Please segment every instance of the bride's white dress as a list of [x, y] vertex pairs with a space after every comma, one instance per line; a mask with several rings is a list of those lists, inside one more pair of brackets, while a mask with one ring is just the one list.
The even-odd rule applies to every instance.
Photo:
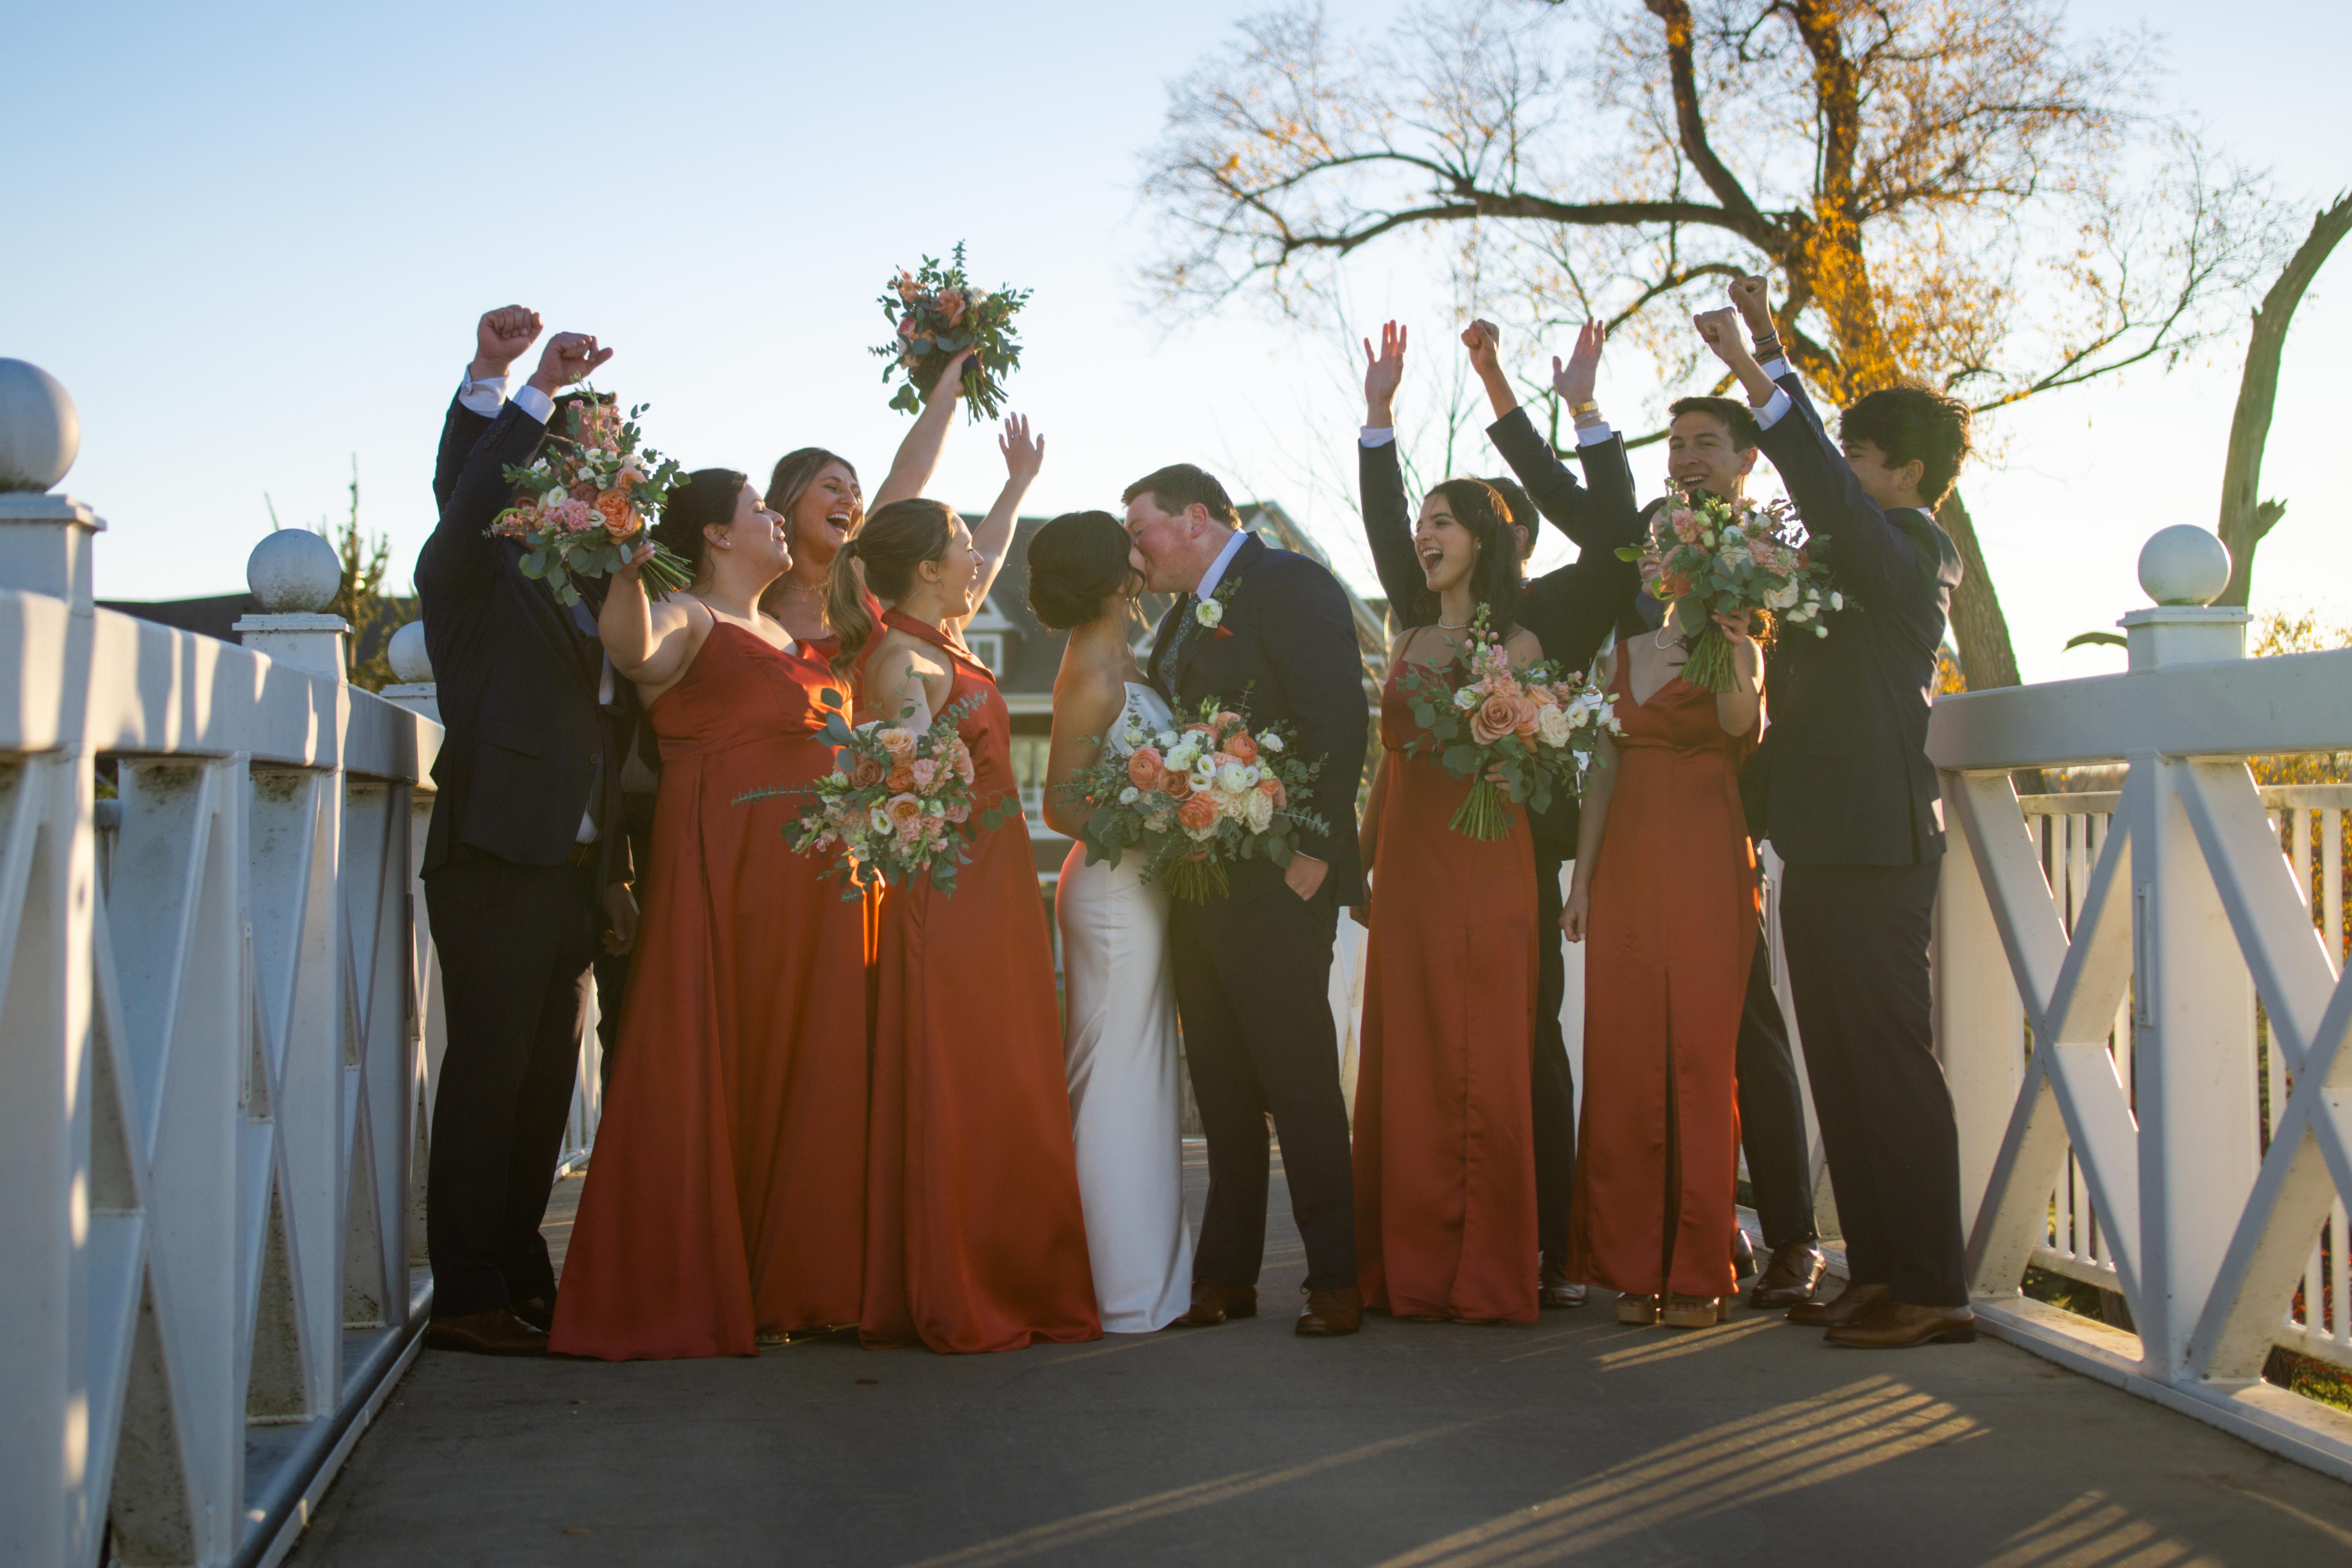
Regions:
[[[1103, 1329], [1111, 1332], [1149, 1332], [1163, 1328], [1189, 1309], [1193, 1245], [1183, 1210], [1177, 1015], [1170, 961], [1168, 896], [1140, 880], [1140, 858], [1129, 852], [1118, 864], [1088, 864], [1081, 843], [1066, 858], [1055, 895], [1066, 991], [1066, 1061], [1086, 1231]], [[1123, 757], [1132, 749], [1122, 734], [1131, 719], [1154, 731], [1174, 725], [1165, 701], [1150, 687], [1129, 682], [1126, 707], [1110, 730], [1107, 748]]]

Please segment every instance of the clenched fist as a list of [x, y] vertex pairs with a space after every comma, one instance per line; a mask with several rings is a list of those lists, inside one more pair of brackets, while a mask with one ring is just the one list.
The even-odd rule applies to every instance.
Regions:
[[477, 380], [504, 376], [514, 361], [526, 351], [542, 329], [538, 313], [518, 304], [486, 311], [477, 324], [477, 353], [468, 372]]

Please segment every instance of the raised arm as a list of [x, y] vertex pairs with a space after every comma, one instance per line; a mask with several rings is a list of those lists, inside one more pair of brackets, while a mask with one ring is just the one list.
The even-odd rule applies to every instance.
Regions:
[[1640, 530], [1630, 473], [1620, 440], [1601, 414], [1592, 395], [1607, 332], [1600, 321], [1585, 322], [1568, 363], [1553, 358], [1554, 387], [1570, 405], [1576, 423], [1580, 453], [1588, 478], [1605, 477], [1613, 482], [1588, 490], [1535, 428], [1500, 368], [1496, 326], [1484, 321], [1474, 322], [1462, 337], [1498, 418], [1488, 428], [1489, 437], [1535, 502], [1539, 513], [1567, 535], [1587, 557], [1629, 541]]
[[1809, 532], [1834, 540], [1836, 570], [1849, 592], [1896, 588], [1930, 581], [1917, 541], [1895, 525], [1864, 490], [1846, 458], [1817, 420], [1796, 413], [1795, 399], [1766, 373], [1741, 339], [1731, 308], [1701, 312], [1694, 321], [1702, 338], [1740, 384], [1757, 415], [1764, 452], [1771, 458]]
[[539, 314], [518, 304], [485, 312], [477, 324], [477, 353], [467, 366], [466, 385], [452, 399], [436, 459], [433, 489], [437, 510], [447, 506], [467, 458], [488, 426], [505, 398], [505, 382], [513, 362], [525, 353], [541, 330]]
[[612, 574], [598, 620], [599, 637], [616, 670], [653, 698], [683, 677], [713, 623], [708, 608], [690, 597], [676, 596], [658, 605], [649, 604], [640, 576], [641, 564], [653, 554], [653, 544], [642, 542], [628, 563]]
[[932, 478], [961, 397], [963, 368], [974, 351], [966, 349], [950, 360], [894, 458], [892, 467], [869, 503], [870, 510], [877, 510], [892, 501], [921, 496]]
[[1045, 457], [1043, 434], [1033, 437], [1025, 416], [1009, 416], [998, 445], [1008, 468], [1008, 479], [973, 537], [974, 549], [982, 560], [973, 599], [975, 612], [983, 605], [1006, 561], [1015, 531], [1020, 503], [1040, 470]]
[[1392, 321], [1384, 324], [1378, 350], [1366, 339], [1366, 416], [1359, 447], [1360, 483], [1363, 521], [1377, 574], [1395, 624], [1402, 626], [1425, 583], [1412, 545], [1411, 510], [1394, 436], [1393, 398], [1401, 381], [1408, 339], [1408, 330]]

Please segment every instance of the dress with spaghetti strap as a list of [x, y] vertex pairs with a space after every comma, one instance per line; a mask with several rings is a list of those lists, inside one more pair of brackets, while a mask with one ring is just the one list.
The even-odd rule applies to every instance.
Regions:
[[736, 804], [749, 791], [802, 786], [833, 767], [833, 752], [816, 735], [845, 689], [818, 662], [724, 621], [714, 627], [684, 678], [646, 710], [664, 757], [649, 865], [640, 883], [642, 912], [617, 1058], [560, 1288], [551, 1345], [559, 1352], [617, 1360], [754, 1353], [758, 1338], [856, 1321], [862, 1291], [867, 1075], [866, 948], [862, 905], [845, 900], [831, 866], [791, 852], [782, 831], [797, 803], [779, 798]]
[[[952, 637], [893, 609], [885, 623], [940, 650], [954, 668], [949, 707], [980, 699], [959, 726], [975, 765], [973, 833], [951, 896], [923, 879], [883, 893], [877, 971], [862, 1342], [872, 1347], [922, 1344], [939, 1352], [985, 1352], [1096, 1339], [1101, 1334], [1080, 1200], [1047, 918], [1010, 756], [1010, 713], [990, 673]], [[1014, 809], [994, 829], [979, 826], [980, 816], [1011, 795]]]

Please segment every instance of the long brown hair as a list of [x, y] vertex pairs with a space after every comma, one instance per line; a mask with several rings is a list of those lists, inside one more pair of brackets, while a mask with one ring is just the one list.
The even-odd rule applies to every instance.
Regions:
[[[763, 499], [771, 510], [785, 520], [788, 534], [793, 531], [791, 510], [828, 467], [837, 464], [847, 469], [854, 483], [857, 475], [853, 464], [828, 449], [809, 446], [788, 453], [776, 462]], [[799, 542], [796, 537], [789, 537], [788, 543], [796, 548]]]
[[[913, 586], [917, 566], [926, 561], [937, 561], [945, 555], [952, 536], [953, 510], [947, 503], [919, 497], [888, 503], [869, 514], [862, 530], [845, 544], [832, 563], [824, 613], [824, 624], [839, 639], [839, 648], [832, 663], [835, 674], [848, 679], [861, 653], [876, 636], [877, 624], [867, 606], [866, 593], [892, 602], [905, 598]], [[860, 582], [858, 563], [863, 563], [864, 581]]]

